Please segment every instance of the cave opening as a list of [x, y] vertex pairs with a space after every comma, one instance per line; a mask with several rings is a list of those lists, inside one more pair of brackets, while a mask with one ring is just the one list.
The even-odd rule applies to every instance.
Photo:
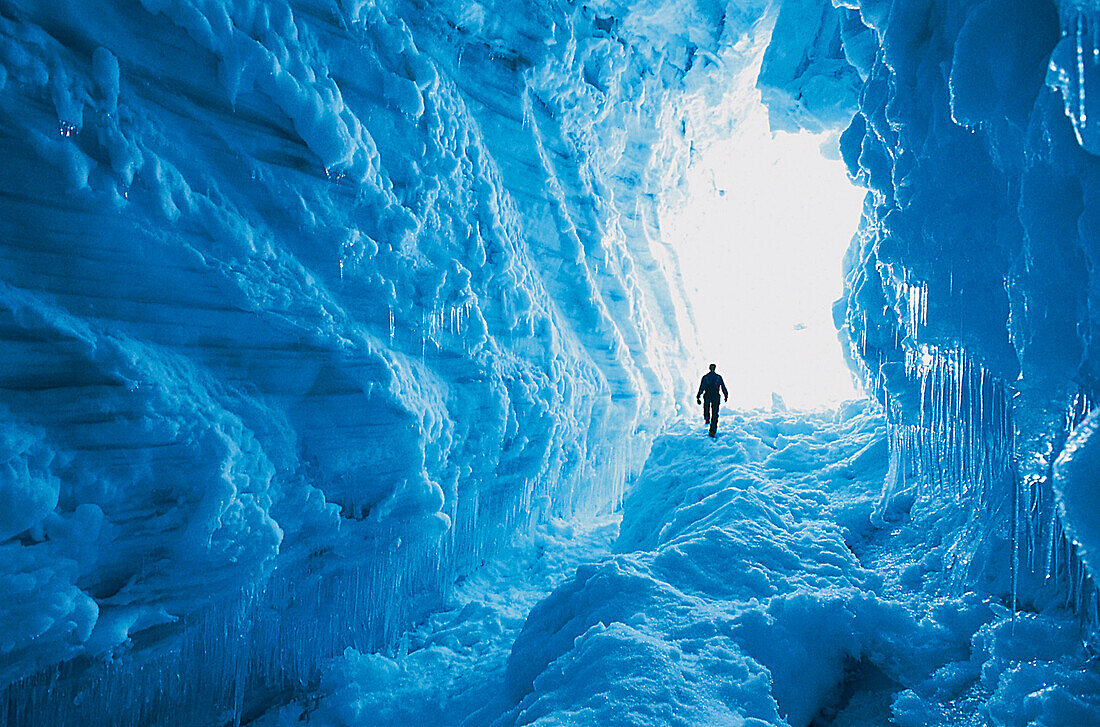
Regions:
[[843, 292], [842, 258], [857, 228], [866, 190], [853, 184], [838, 153], [838, 129], [794, 132], [773, 129], [757, 83], [760, 55], [726, 86], [721, 102], [690, 116], [691, 148], [682, 197], [668, 207], [661, 229], [678, 252], [685, 290], [690, 304], [702, 359], [694, 367], [703, 370], [707, 362], [716, 362], [728, 383], [732, 405], [743, 408], [771, 406], [775, 393], [791, 408], [809, 409], [863, 396], [845, 360], [831, 311]]

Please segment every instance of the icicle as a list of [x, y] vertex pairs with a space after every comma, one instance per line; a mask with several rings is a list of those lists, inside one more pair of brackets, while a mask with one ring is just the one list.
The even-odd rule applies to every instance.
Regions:
[[861, 356], [865, 359], [867, 351], [867, 324], [866, 313], [861, 312], [861, 329], [860, 333], [861, 337]]
[[1078, 77], [1077, 87], [1078, 93], [1078, 123], [1080, 127], [1079, 135], [1084, 133], [1084, 128], [1087, 122], [1086, 103], [1085, 76], [1084, 51], [1083, 43], [1084, 35], [1084, 13], [1078, 13], [1077, 17], [1076, 32], [1077, 71]]
[[957, 481], [957, 490], [960, 503], [964, 498], [967, 485], [965, 475], [965, 468], [963, 460], [962, 444], [965, 433], [959, 434], [958, 429], [963, 420], [963, 399], [965, 372], [961, 349], [957, 349], [951, 353], [953, 358], [952, 364], [954, 371], [954, 416], [950, 418], [951, 435], [948, 440], [952, 446], [952, 456], [955, 464], [954, 471]]
[[1019, 485], [1014, 476], [1012, 483], [1012, 507], [1010, 527], [1011, 531], [1011, 606], [1013, 613], [1013, 631], [1015, 627], [1015, 617], [1018, 606], [1019, 568], [1019, 520], [1018, 516], [1019, 502]]
[[1093, 21], [1091, 29], [1091, 54], [1094, 65], [1100, 63], [1100, 22]]

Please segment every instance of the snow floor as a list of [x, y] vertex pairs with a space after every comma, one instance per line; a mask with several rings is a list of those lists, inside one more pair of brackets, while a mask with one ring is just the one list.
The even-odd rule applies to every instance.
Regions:
[[951, 575], [948, 554], [957, 539], [957, 516], [911, 518], [905, 513], [875, 514], [888, 460], [882, 417], [860, 401], [811, 413], [725, 412], [717, 441], [706, 438], [703, 422], [676, 422], [659, 437], [620, 514], [591, 523], [554, 522], [518, 539], [505, 555], [456, 586], [452, 609], [437, 614], [407, 636], [396, 655], [363, 654], [350, 650], [329, 669], [318, 692], [267, 713], [256, 727], [352, 725], [541, 725], [770, 725], [854, 727], [940, 725], [1100, 725], [1100, 671], [1092, 664], [1075, 619], [1057, 608], [1013, 616], [997, 599], [965, 591]]

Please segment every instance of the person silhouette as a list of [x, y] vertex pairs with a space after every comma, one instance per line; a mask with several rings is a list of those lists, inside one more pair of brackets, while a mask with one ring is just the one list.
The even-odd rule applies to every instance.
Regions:
[[708, 435], [712, 438], [716, 437], [720, 401], [719, 396], [720, 392], [724, 396], [724, 400], [728, 402], [728, 393], [722, 377], [716, 371], [716, 364], [711, 363], [709, 367], [709, 372], [703, 376], [697, 393], [697, 404], [702, 403], [704, 411], [704, 421], [710, 425]]

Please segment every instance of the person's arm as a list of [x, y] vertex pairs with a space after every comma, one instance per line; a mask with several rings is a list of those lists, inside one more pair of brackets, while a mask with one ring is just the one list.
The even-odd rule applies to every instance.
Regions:
[[728, 402], [728, 392], [724, 383], [724, 381], [720, 375], [719, 377], [719, 384], [722, 392], [724, 396], [724, 401]]
[[701, 403], [700, 398], [703, 394], [705, 383], [705, 376], [701, 381], [696, 395], [697, 403]]

